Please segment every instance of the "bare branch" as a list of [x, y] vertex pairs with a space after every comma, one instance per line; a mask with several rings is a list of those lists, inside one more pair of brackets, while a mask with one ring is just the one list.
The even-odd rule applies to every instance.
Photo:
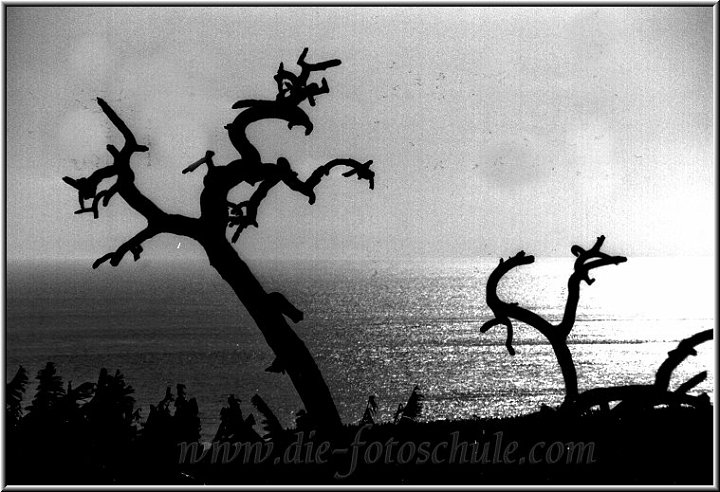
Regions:
[[271, 178], [269, 177], [261, 182], [248, 201], [245, 201], [231, 207], [231, 214], [229, 218], [229, 226], [237, 225], [237, 229], [232, 237], [232, 242], [236, 242], [241, 232], [246, 228], [250, 226], [258, 227], [257, 220], [257, 211], [262, 201], [273, 187], [281, 181], [277, 178]]
[[[66, 176], [62, 180], [77, 190], [80, 208], [76, 213], [92, 212], [94, 218], [98, 218], [100, 205], [107, 206], [114, 195], [120, 195], [128, 205], [147, 219], [148, 227], [119, 247], [117, 251], [105, 255], [94, 262], [93, 269], [108, 260], [112, 266], [117, 266], [127, 252], [131, 252], [135, 260], [139, 259], [142, 250], [141, 243], [161, 232], [170, 232], [181, 235], [196, 237], [199, 228], [197, 219], [193, 219], [179, 215], [168, 215], [137, 188], [135, 184], [135, 176], [129, 163], [134, 153], [147, 151], [149, 147], [138, 144], [132, 132], [112, 108], [102, 99], [98, 97], [97, 102], [112, 124], [118, 129], [126, 141], [120, 151], [112, 144], [105, 146], [113, 159], [113, 163], [94, 171], [89, 177], [76, 179]], [[106, 189], [98, 191], [100, 184], [105, 180], [113, 177], [117, 180]], [[85, 204], [86, 199], [91, 201], [89, 206]]]
[[485, 332], [495, 325], [504, 324], [508, 331], [506, 345], [511, 356], [515, 353], [512, 344], [513, 333], [510, 319], [514, 319], [530, 325], [546, 337], [552, 346], [562, 372], [566, 388], [566, 401], [572, 401], [577, 394], [577, 375], [572, 356], [567, 345], [567, 338], [574, 324], [579, 297], [580, 283], [584, 279], [589, 285], [593, 282], [588, 276], [589, 270], [609, 264], [618, 264], [627, 260], [623, 257], [609, 255], [600, 251], [605, 238], [600, 236], [593, 247], [586, 251], [578, 246], [572, 246], [571, 251], [577, 258], [573, 272], [568, 281], [568, 297], [562, 322], [555, 325], [530, 310], [513, 303], [502, 301], [497, 294], [498, 284], [505, 274], [516, 267], [533, 263], [535, 258], [522, 251], [504, 261], [501, 258], [498, 265], [489, 276], [486, 291], [486, 300], [495, 317], [482, 325], [481, 332]]
[[599, 251], [605, 239], [605, 235], [601, 235], [597, 239], [593, 247], [586, 251], [582, 247], [575, 245], [571, 247], [572, 254], [577, 257], [574, 267], [578, 280], [583, 280], [590, 285], [595, 281], [589, 278], [589, 271], [598, 267], [615, 264], [616, 265], [627, 261], [627, 257], [617, 256], [612, 256], [606, 253]]
[[674, 392], [678, 394], [684, 394], [686, 393], [707, 379], [707, 371], [702, 371], [680, 385]]
[[142, 243], [158, 234], [160, 231], [148, 227], [124, 243], [114, 252], [109, 253], [97, 259], [92, 265], [93, 269], [97, 268], [103, 263], [109, 260], [112, 267], [118, 266], [125, 254], [129, 252], [132, 253], [134, 260], [137, 261], [140, 257], [142, 250]]
[[297, 63], [302, 69], [302, 75], [308, 74], [313, 71], [322, 71], [335, 66], [339, 66], [341, 64], [341, 60], [337, 59], [333, 59], [322, 62], [315, 63], [313, 64], [305, 62], [305, 58], [309, 49], [306, 47], [301, 54], [297, 62]]
[[287, 121], [289, 130], [296, 126], [305, 127], [305, 135], [309, 135], [313, 130], [313, 126], [308, 116], [302, 108], [275, 101], [260, 101], [244, 100], [235, 103], [234, 107], [243, 107], [247, 108], [238, 115], [233, 122], [225, 126], [232, 144], [242, 157], [242, 161], [235, 161], [244, 165], [260, 164], [261, 160], [259, 152], [249, 140], [246, 134], [247, 127], [251, 124], [260, 120], [275, 119]]
[[[148, 150], [147, 146], [138, 145], [134, 135], [124, 122], [106, 102], [101, 98], [97, 98], [97, 102], [103, 111], [113, 124], [121, 133], [125, 139], [126, 142], [123, 151], [128, 150], [131, 152], [144, 152]], [[112, 155], [112, 150], [108, 147], [108, 149]]]
[[674, 350], [668, 352], [668, 357], [660, 366], [656, 374], [655, 386], [660, 390], [668, 390], [670, 381], [673, 372], [687, 357], [697, 355], [695, 347], [700, 344], [713, 339], [713, 330], [709, 329], [704, 331], [697, 333], [692, 336], [682, 340]]
[[308, 197], [310, 205], [314, 203], [316, 199], [314, 189], [320, 182], [323, 176], [329, 175], [331, 169], [337, 166], [349, 167], [350, 171], [343, 175], [357, 174], [358, 179], [366, 179], [370, 181], [372, 190], [374, 174], [369, 168], [373, 160], [361, 163], [352, 159], [335, 159], [316, 169], [306, 181], [300, 180], [297, 174], [291, 167], [287, 159], [280, 157], [276, 164], [263, 164], [259, 166], [253, 166], [234, 173], [235, 178], [252, 183], [259, 181], [260, 185], [256, 189], [249, 200], [234, 204], [230, 203], [230, 213], [228, 217], [228, 225], [232, 227], [238, 226], [232, 237], [232, 242], [236, 242], [243, 230], [250, 226], [258, 227], [257, 218], [257, 211], [262, 201], [270, 190], [281, 181], [287, 185], [291, 190], [296, 191]]
[[651, 406], [662, 404], [685, 404], [697, 407], [705, 404], [706, 400], [701, 397], [693, 396], [682, 393], [677, 393], [660, 390], [652, 385], [629, 385], [625, 386], [594, 388], [580, 393], [571, 408], [574, 412], [581, 413], [595, 406], [607, 407], [609, 402], [618, 401], [622, 402], [613, 410], [619, 411], [623, 409]]
[[296, 105], [307, 99], [311, 106], [315, 106], [315, 96], [323, 94], [329, 93], [329, 88], [326, 79], [323, 78], [320, 86], [316, 83], [312, 83], [308, 84], [308, 79], [312, 72], [323, 71], [329, 68], [337, 66], [341, 64], [340, 59], [333, 59], [317, 63], [307, 63], [305, 59], [309, 48], [305, 48], [296, 62], [301, 68], [301, 74], [297, 75], [285, 69], [281, 62], [277, 73], [274, 78], [278, 87], [278, 93], [276, 97], [276, 101]]
[[508, 303], [500, 299], [497, 293], [498, 284], [505, 274], [516, 267], [533, 263], [535, 259], [533, 255], [526, 255], [524, 251], [520, 251], [515, 256], [511, 257], [504, 261], [500, 259], [499, 264], [490, 275], [488, 281], [486, 291], [486, 301], [488, 306], [493, 312], [496, 318], [501, 320], [502, 324], [506, 324], [502, 320], [513, 318], [537, 328], [547, 339], [553, 338], [552, 325], [538, 315], [531, 311], [520, 306], [516, 303]]
[[197, 168], [203, 164], [207, 164], [209, 168], [213, 167], [214, 165], [212, 158], [214, 155], [213, 151], [208, 150], [203, 158], [200, 159], [191, 164], [184, 169], [183, 168], [182, 175], [193, 171]]
[[[278, 92], [275, 100], [245, 99], [236, 102], [232, 108], [242, 110], [232, 123], [225, 126], [232, 144], [243, 158], [231, 162], [224, 166], [215, 168], [205, 177], [203, 194], [201, 198], [201, 218], [224, 215], [228, 226], [237, 227], [231, 239], [235, 243], [243, 230], [251, 225], [257, 227], [257, 211], [260, 204], [271, 188], [281, 180], [291, 189], [308, 197], [310, 205], [316, 201], [314, 189], [324, 175], [328, 175], [331, 168], [340, 165], [351, 168], [344, 176], [357, 175], [358, 179], [368, 179], [371, 190], [374, 186], [374, 172], [370, 170], [371, 160], [362, 164], [351, 159], [336, 159], [315, 170], [306, 181], [300, 180], [285, 158], [280, 158], [275, 165], [262, 163], [259, 151], [248, 139], [246, 132], [249, 125], [260, 120], [277, 119], [287, 121], [289, 130], [298, 125], [304, 128], [306, 136], [312, 132], [313, 126], [307, 114], [298, 105], [306, 99], [314, 106], [314, 96], [330, 92], [325, 78], [320, 85], [307, 82], [311, 73], [324, 70], [341, 64], [340, 60], [333, 59], [317, 63], [309, 63], [305, 60], [309, 49], [305, 48], [297, 60], [302, 72], [298, 75], [288, 70], [281, 63], [274, 78], [277, 84]], [[252, 184], [260, 183], [250, 199], [227, 207], [227, 193], [243, 181]], [[197, 161], [184, 170], [189, 173], [203, 162]]]
[[507, 330], [506, 347], [510, 355], [514, 356], [517, 353], [512, 345], [513, 337], [513, 328], [510, 319], [506, 318], [501, 319], [499, 318], [493, 318], [482, 325], [480, 329], [480, 333], [484, 333], [494, 326], [501, 324], [506, 326]]
[[627, 258], [622, 256], [613, 256], [603, 252], [600, 250], [605, 240], [605, 236], [601, 235], [596, 239], [596, 243], [587, 251], [577, 245], [571, 246], [571, 253], [577, 258], [574, 264], [574, 271], [570, 276], [568, 280], [568, 295], [562, 321], [558, 326], [559, 331], [567, 338], [575, 323], [580, 293], [580, 285], [583, 280], [589, 285], [593, 284], [594, 280], [589, 277], [590, 270], [604, 266], [611, 265], [617, 265], [627, 261]]
[[118, 158], [120, 153], [117, 148], [113, 145], [112, 144], [108, 144], [106, 147], [106, 148], [113, 158]]
[[364, 179], [368, 181], [370, 189], [374, 189], [374, 179], [375, 173], [369, 168], [374, 161], [371, 160], [361, 163], [353, 159], [334, 159], [316, 169], [305, 182], [298, 181], [294, 182], [283, 180], [291, 189], [300, 192], [309, 197], [309, 203], [313, 204], [315, 200], [314, 188], [318, 185], [324, 176], [328, 176], [332, 168], [339, 166], [344, 166], [350, 168], [350, 170], [342, 174], [345, 178], [356, 174], [359, 180]]

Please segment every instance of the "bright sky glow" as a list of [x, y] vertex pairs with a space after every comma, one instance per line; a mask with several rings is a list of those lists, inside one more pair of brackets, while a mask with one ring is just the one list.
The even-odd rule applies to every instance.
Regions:
[[[376, 189], [335, 173], [320, 185], [316, 205], [278, 185], [259, 210], [260, 229], [245, 232], [238, 246], [247, 257], [392, 259], [397, 258], [507, 256], [522, 248], [537, 255], [568, 256], [571, 244], [592, 244], [597, 235], [606, 234], [608, 252], [628, 255], [710, 255], [714, 252], [716, 163], [713, 129], [713, 8], [592, 8], [531, 8], [363, 8], [7, 7], [7, 260], [98, 257], [114, 249], [143, 226], [143, 220], [117, 200], [96, 219], [72, 214], [77, 208], [76, 192], [61, 181], [62, 176], [81, 177], [108, 161], [105, 144], [121, 142], [94, 101], [99, 96], [107, 100], [151, 150], [134, 161], [140, 186], [167, 211], [197, 215], [202, 173], [182, 175], [180, 170], [213, 149], [219, 164], [237, 158], [223, 127], [238, 114], [230, 106], [241, 98], [274, 98], [274, 75], [281, 60], [290, 70], [306, 45], [309, 61], [340, 58], [343, 64], [325, 73], [331, 90], [308, 111], [316, 130], [308, 137], [279, 123], [259, 123], [253, 131], [266, 163], [286, 156], [302, 177], [336, 156], [375, 161]], [[202, 257], [198, 247], [186, 240], [165, 236], [146, 244], [146, 254], [158, 257]]]

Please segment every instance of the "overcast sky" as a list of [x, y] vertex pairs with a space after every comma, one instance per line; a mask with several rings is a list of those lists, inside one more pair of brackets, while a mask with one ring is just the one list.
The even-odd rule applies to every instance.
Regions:
[[[218, 164], [237, 158], [223, 127], [237, 116], [231, 105], [241, 98], [273, 98], [276, 92], [273, 77], [281, 60], [290, 70], [305, 46], [310, 62], [340, 57], [342, 64], [325, 72], [331, 91], [307, 111], [316, 127], [310, 137], [279, 122], [259, 122], [251, 131], [266, 163], [286, 156], [302, 177], [334, 157], [375, 160], [376, 188], [370, 192], [365, 181], [342, 178], [338, 169], [319, 186], [316, 205], [280, 185], [273, 190], [259, 212], [259, 229], [246, 230], [238, 245], [246, 257], [395, 259], [400, 258], [506, 256], [522, 249], [538, 255], [567, 256], [571, 244], [591, 245], [597, 235], [606, 234], [606, 250], [627, 255], [710, 255], [714, 252], [716, 175], [713, 130], [712, 7], [690, 8], [501, 7], [429, 8], [317, 8], [7, 7], [7, 260], [103, 256], [143, 227], [144, 221], [116, 198], [96, 221], [88, 214], [76, 215], [77, 195], [61, 178], [85, 176], [108, 161], [106, 143], [123, 144], [94, 101], [99, 95], [108, 101], [150, 151], [133, 160], [140, 187], [168, 211], [198, 216], [202, 172], [182, 175], [181, 170], [211, 149]], [[200, 257], [199, 247], [182, 238], [168, 236], [154, 239], [144, 249], [155, 258]]]

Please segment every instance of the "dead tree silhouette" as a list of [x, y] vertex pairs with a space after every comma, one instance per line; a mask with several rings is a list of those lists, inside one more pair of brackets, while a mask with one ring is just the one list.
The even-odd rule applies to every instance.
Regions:
[[[330, 92], [325, 78], [320, 85], [307, 82], [312, 73], [340, 65], [340, 59], [311, 64], [304, 60], [309, 49], [305, 48], [297, 62], [301, 69], [300, 76], [288, 71], [281, 64], [275, 79], [278, 91], [274, 100], [240, 100], [232, 106], [243, 111], [226, 127], [230, 140], [242, 157], [223, 166], [214, 165], [212, 151], [208, 150], [204, 157], [184, 169], [183, 173], [193, 172], [205, 164], [207, 169], [200, 198], [200, 217], [196, 218], [165, 212], [137, 187], [130, 160], [135, 153], [149, 151], [148, 147], [138, 143], [134, 134], [104, 99], [97, 98], [98, 105], [125, 139], [124, 147], [106, 146], [114, 162], [84, 178], [76, 179], [64, 176], [64, 181], [78, 190], [80, 209], [76, 213], [92, 212], [97, 219], [100, 204], [105, 206], [117, 195], [148, 221], [146, 227], [113, 251], [94, 261], [93, 269], [107, 261], [116, 267], [129, 252], [136, 261], [141, 257], [143, 243], [162, 233], [176, 234], [194, 239], [203, 247], [210, 263], [230, 286], [253, 318], [276, 357], [270, 369], [277, 372], [287, 372], [307, 411], [317, 425], [332, 428], [339, 426], [341, 421], [329, 390], [310, 352], [287, 322], [285, 316], [298, 323], [304, 314], [279, 293], [267, 293], [228, 239], [228, 228], [236, 228], [231, 241], [236, 241], [243, 230], [251, 225], [257, 227], [257, 211], [268, 191], [281, 182], [291, 189], [308, 197], [310, 205], [316, 200], [314, 189], [333, 167], [340, 166], [351, 168], [344, 176], [356, 174], [359, 179], [367, 179], [373, 189], [374, 172], [370, 168], [372, 161], [363, 163], [349, 158], [335, 159], [317, 168], [305, 181], [301, 180], [286, 158], [279, 158], [276, 163], [263, 163], [259, 152], [246, 136], [247, 127], [256, 121], [276, 119], [286, 121], [290, 130], [296, 126], [304, 127], [306, 136], [312, 132], [313, 126], [307, 114], [299, 105], [306, 99], [312, 107], [316, 104], [315, 97]], [[247, 202], [233, 203], [228, 201], [228, 193], [242, 183], [257, 185]], [[103, 190], [98, 190], [101, 183], [114, 176], [116, 182]]]
[[557, 324], [553, 324], [535, 313], [515, 303], [508, 303], [499, 298], [497, 292], [498, 285], [503, 276], [516, 267], [533, 263], [535, 259], [533, 255], [526, 255], [523, 250], [506, 260], [501, 259], [498, 265], [489, 276], [486, 291], [487, 304], [496, 316], [482, 325], [480, 331], [484, 333], [494, 326], [501, 324], [506, 326], [507, 330], [506, 346], [509, 353], [515, 356], [515, 351], [512, 345], [513, 339], [513, 327], [511, 319], [523, 322], [538, 330], [550, 343], [560, 366], [565, 386], [565, 396], [564, 405], [571, 404], [578, 398], [578, 385], [576, 368], [567, 343], [567, 338], [575, 323], [579, 299], [581, 282], [585, 281], [589, 286], [595, 281], [589, 277], [590, 270], [607, 265], [615, 265], [627, 261], [626, 257], [610, 255], [601, 251], [605, 237], [600, 235], [591, 249], [587, 250], [575, 245], [570, 250], [576, 258], [573, 272], [568, 279], [568, 295], [562, 320]]

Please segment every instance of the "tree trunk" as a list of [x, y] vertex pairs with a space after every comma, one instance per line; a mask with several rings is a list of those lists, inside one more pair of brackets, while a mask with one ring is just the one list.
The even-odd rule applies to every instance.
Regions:
[[572, 404], [576, 399], [578, 395], [578, 389], [577, 374], [572, 355], [567, 344], [567, 340], [563, 338], [556, 340], [550, 340], [553, 349], [561, 369], [564, 381], [566, 394], [564, 404]]
[[341, 426], [341, 421], [331, 394], [316, 363], [304, 343], [288, 324], [283, 314], [282, 309], [265, 290], [231, 245], [223, 237], [215, 239], [202, 238], [201, 243], [205, 249], [211, 264], [231, 287], [256, 323], [268, 344], [291, 379], [309, 415], [316, 424], [327, 431]]

